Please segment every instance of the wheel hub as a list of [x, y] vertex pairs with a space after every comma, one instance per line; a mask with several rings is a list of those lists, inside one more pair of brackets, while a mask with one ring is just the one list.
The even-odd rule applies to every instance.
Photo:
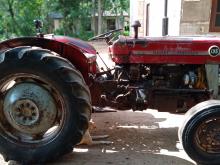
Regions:
[[9, 122], [12, 127], [21, 132], [28, 134], [39, 134], [44, 133], [53, 126], [56, 120], [57, 112], [56, 104], [51, 94], [43, 87], [37, 84], [33, 83], [22, 83], [14, 86], [7, 92], [4, 101], [4, 105], [3, 110], [8, 122]]
[[203, 150], [209, 153], [219, 153], [220, 151], [220, 131], [219, 126], [220, 122], [220, 118], [214, 118], [207, 121], [200, 125], [196, 132], [196, 136], [195, 140], [196, 140], [199, 147]]
[[22, 125], [26, 126], [30, 126], [36, 124], [36, 123], [39, 119], [39, 114], [40, 114], [39, 110], [37, 106], [34, 102], [30, 100], [25, 99], [23, 100], [18, 100], [14, 105], [11, 113], [12, 117], [16, 123]]

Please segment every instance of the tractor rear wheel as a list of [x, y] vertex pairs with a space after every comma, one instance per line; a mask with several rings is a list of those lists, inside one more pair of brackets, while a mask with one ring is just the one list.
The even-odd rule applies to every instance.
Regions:
[[5, 51], [0, 54], [0, 152], [6, 161], [13, 160], [26, 164], [40, 163], [52, 160], [72, 150], [75, 144], [79, 143], [88, 127], [88, 123], [91, 113], [91, 104], [90, 93], [81, 74], [75, 68], [72, 64], [65, 59], [48, 50], [34, 47], [18, 47]]
[[219, 165], [220, 163], [220, 101], [218, 100], [209, 100], [204, 102], [200, 103], [193, 107], [186, 113], [186, 117], [184, 122], [182, 126], [180, 127], [179, 132], [179, 138], [182, 144], [184, 149], [189, 156], [190, 157], [195, 161], [200, 164], [209, 165]]

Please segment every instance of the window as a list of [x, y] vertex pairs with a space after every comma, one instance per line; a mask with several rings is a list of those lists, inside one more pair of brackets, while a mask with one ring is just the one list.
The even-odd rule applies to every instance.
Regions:
[[115, 23], [115, 19], [108, 19], [107, 22], [107, 29], [108, 31], [113, 30], [117, 29], [116, 28]]
[[220, 0], [212, 0], [212, 9], [211, 13], [210, 26], [210, 32], [220, 32]]
[[92, 31], [92, 26], [91, 28], [92, 24], [91, 26], [91, 21], [87, 21], [87, 23], [83, 26], [85, 26], [85, 30], [88, 31]]

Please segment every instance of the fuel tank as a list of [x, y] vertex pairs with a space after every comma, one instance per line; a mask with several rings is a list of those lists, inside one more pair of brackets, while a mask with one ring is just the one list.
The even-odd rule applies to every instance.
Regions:
[[125, 63], [135, 63], [158, 64], [209, 64], [207, 63], [216, 64], [220, 64], [220, 38], [212, 36], [182, 37], [172, 37], [168, 36], [164, 37], [152, 37], [138, 38], [136, 39], [131, 37], [119, 36], [119, 39], [112, 44], [109, 49], [110, 54], [114, 62], [118, 64]]

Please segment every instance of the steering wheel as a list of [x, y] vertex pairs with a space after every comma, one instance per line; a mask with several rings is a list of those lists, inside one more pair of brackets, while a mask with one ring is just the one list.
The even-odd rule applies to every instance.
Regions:
[[113, 35], [113, 33], [123, 30], [124, 29], [114, 29], [116, 30], [112, 30], [105, 33], [103, 33], [99, 35], [93, 37], [88, 40], [90, 41], [94, 40], [105, 39], [107, 43], [108, 45], [110, 41], [111, 42], [112, 38], [114, 38]]

